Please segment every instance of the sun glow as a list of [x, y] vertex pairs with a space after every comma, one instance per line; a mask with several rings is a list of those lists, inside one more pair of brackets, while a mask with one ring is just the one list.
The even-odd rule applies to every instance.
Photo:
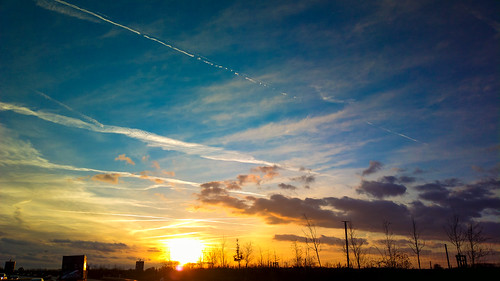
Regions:
[[187, 263], [195, 263], [199, 261], [202, 256], [205, 246], [200, 240], [191, 238], [177, 238], [166, 241], [166, 245], [169, 252], [171, 262], [172, 261], [178, 261], [181, 266]]

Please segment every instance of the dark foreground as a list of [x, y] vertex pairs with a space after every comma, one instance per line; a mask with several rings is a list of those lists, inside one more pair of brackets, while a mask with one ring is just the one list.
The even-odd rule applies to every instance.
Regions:
[[255, 268], [241, 269], [218, 268], [214, 269], [192, 269], [181, 271], [165, 271], [160, 274], [131, 276], [127, 278], [112, 278], [108, 277], [96, 278], [97, 279], [108, 281], [130, 281], [134, 280], [143, 281], [232, 281], [289, 281], [334, 280], [417, 280], [425, 281], [438, 280], [491, 280], [500, 276], [500, 268], [457, 269], [428, 269], [424, 270], [402, 269], [359, 269], [313, 268]]

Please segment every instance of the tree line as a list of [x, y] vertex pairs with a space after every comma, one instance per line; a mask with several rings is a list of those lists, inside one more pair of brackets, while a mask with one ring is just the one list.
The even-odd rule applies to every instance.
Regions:
[[[326, 265], [321, 259], [320, 253], [323, 248], [322, 236], [318, 234], [315, 224], [304, 214], [303, 241], [296, 240], [291, 242], [292, 258], [286, 261], [274, 252], [257, 247], [251, 242], [241, 244], [237, 238], [233, 256], [229, 252], [229, 243], [224, 236], [218, 244], [206, 249], [197, 264], [187, 265], [193, 267], [220, 268], [233, 267], [235, 263], [238, 268], [243, 267], [322, 267]], [[411, 258], [407, 251], [402, 248], [391, 229], [391, 222], [384, 220], [381, 225], [381, 232], [383, 237], [380, 241], [381, 247], [374, 247], [378, 253], [378, 258], [369, 258], [369, 249], [367, 240], [360, 237], [359, 232], [352, 221], [345, 221], [345, 244], [342, 248], [346, 261], [346, 265], [337, 264], [336, 267], [348, 267], [353, 268], [374, 267], [408, 269], [412, 267]], [[474, 267], [481, 263], [482, 259], [491, 252], [483, 245], [488, 239], [483, 235], [481, 224], [473, 222], [463, 223], [457, 215], [449, 219], [447, 225], [442, 228], [457, 254], [450, 256], [446, 251], [448, 267]], [[415, 219], [411, 218], [410, 227], [405, 243], [415, 257], [417, 269], [422, 269], [421, 258], [427, 245], [420, 227]], [[448, 251], [444, 243], [443, 247]]]

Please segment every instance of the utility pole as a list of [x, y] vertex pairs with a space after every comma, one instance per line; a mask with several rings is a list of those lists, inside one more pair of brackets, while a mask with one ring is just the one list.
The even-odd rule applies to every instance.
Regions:
[[448, 245], [444, 244], [445, 248], [446, 255], [447, 259], [448, 268], [451, 269], [449, 258], [447, 246]]
[[348, 237], [347, 230], [347, 222], [350, 222], [348, 221], [341, 221], [344, 222], [345, 232], [346, 249], [347, 263], [347, 268], [350, 268], [349, 253]]

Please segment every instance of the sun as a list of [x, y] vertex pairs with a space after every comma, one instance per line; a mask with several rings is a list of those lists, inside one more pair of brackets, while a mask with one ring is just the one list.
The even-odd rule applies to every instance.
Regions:
[[177, 238], [166, 241], [166, 245], [170, 254], [170, 260], [174, 261], [178, 261], [180, 265], [184, 265], [188, 263], [195, 263], [199, 261], [202, 256], [205, 246], [200, 240], [192, 238]]

